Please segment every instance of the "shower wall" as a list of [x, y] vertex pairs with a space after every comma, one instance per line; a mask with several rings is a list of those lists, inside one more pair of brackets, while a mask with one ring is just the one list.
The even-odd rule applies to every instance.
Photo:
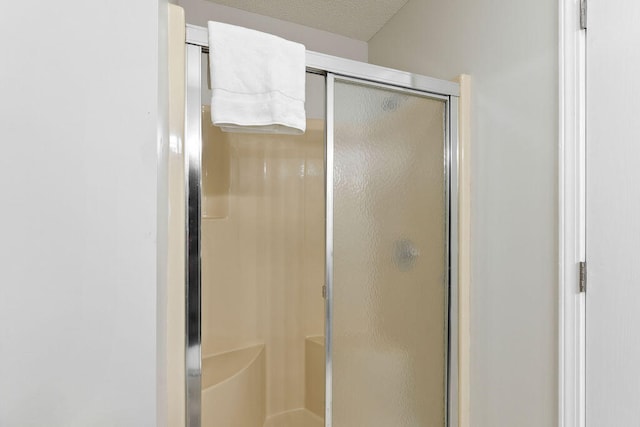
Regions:
[[[239, 369], [264, 370], [266, 392], [264, 407], [255, 409], [267, 416], [305, 407], [305, 338], [324, 335], [324, 301], [321, 294], [324, 281], [324, 120], [308, 119], [306, 134], [300, 136], [223, 133], [211, 124], [209, 106], [203, 106], [202, 294], [202, 333], [203, 375], [207, 376], [207, 366], [217, 366], [217, 371], [230, 370], [229, 375], [221, 375], [220, 381], [233, 375], [233, 362], [217, 363], [224, 358], [231, 360], [230, 351], [247, 361], [237, 363]], [[253, 390], [261, 388], [257, 374], [252, 374]], [[253, 391], [246, 391], [243, 404], [251, 404]], [[215, 380], [207, 380], [203, 387], [215, 385]], [[203, 395], [203, 416], [207, 404]], [[265, 368], [255, 368], [262, 363]]]

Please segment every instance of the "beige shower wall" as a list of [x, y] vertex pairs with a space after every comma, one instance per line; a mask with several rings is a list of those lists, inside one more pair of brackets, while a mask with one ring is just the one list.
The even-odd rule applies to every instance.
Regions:
[[320, 293], [324, 282], [324, 185], [323, 155], [324, 122], [309, 119], [307, 132], [302, 136], [236, 134], [223, 132], [210, 125], [209, 106], [203, 108], [203, 204], [202, 239], [202, 330], [203, 357], [260, 343], [265, 343], [267, 382], [267, 416], [304, 406], [304, 349], [306, 336], [323, 334], [323, 318], [324, 302]]

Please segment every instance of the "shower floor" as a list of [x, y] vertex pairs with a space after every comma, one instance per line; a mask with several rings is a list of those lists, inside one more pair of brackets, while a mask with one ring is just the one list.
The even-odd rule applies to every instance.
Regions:
[[289, 411], [274, 415], [268, 418], [265, 422], [264, 427], [323, 427], [324, 423], [322, 418], [305, 409], [298, 409]]

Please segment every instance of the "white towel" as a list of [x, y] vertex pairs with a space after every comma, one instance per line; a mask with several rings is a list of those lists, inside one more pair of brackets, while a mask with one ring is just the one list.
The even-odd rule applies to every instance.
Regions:
[[305, 97], [305, 46], [279, 37], [257, 31], [222, 23], [210, 21], [208, 25], [209, 33], [209, 58], [212, 94], [211, 107], [212, 123], [226, 131], [260, 133], [278, 133], [301, 134], [306, 130], [306, 120], [304, 107]]

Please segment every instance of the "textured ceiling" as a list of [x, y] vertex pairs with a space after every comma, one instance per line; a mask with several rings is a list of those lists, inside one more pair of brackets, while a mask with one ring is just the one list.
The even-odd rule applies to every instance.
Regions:
[[255, 13], [339, 34], [363, 41], [367, 41], [409, 0], [212, 0], [213, 2]]

